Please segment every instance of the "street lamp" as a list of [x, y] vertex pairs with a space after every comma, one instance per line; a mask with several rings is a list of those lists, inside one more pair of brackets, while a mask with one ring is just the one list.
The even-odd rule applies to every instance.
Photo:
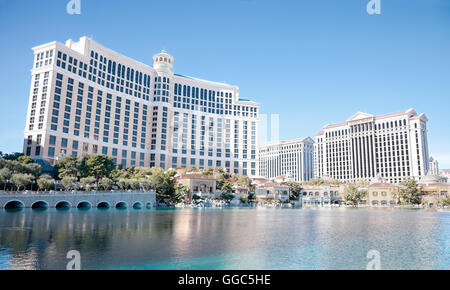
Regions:
[[4, 191], [6, 191], [6, 187], [9, 182], [9, 179], [6, 179], [5, 182], [4, 187]]

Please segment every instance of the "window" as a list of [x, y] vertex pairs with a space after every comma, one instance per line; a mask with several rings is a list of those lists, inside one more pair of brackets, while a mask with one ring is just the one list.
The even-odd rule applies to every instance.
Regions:
[[56, 136], [50, 136], [49, 139], [49, 144], [51, 145], [55, 145], [56, 143]]

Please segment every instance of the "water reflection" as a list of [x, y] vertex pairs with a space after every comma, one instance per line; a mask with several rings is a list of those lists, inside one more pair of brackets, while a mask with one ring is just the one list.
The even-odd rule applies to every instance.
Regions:
[[367, 262], [366, 253], [374, 248], [382, 254], [382, 269], [450, 269], [450, 212], [378, 209], [316, 209], [294, 210], [261, 209], [189, 210], [124, 210], [107, 208], [102, 210], [51, 210], [41, 211], [24, 209], [13, 212], [0, 210], [0, 269], [65, 269], [67, 261], [66, 255], [69, 250], [79, 250], [83, 269], [121, 268], [156, 269], [365, 269]]

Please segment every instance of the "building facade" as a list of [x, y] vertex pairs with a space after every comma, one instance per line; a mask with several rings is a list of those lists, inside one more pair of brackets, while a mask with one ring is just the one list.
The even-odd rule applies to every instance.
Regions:
[[282, 175], [296, 182], [301, 182], [310, 180], [314, 175], [313, 164], [314, 142], [310, 137], [306, 137], [289, 141], [285, 141], [277, 143], [265, 144], [259, 148], [259, 176], [272, 179]]
[[69, 39], [65, 45], [53, 42], [32, 48], [35, 56], [32, 74], [30, 98], [25, 133], [24, 153], [34, 159], [46, 160], [52, 164], [64, 156], [84, 157], [90, 154], [104, 154], [112, 157], [117, 164], [123, 167], [135, 166], [160, 167], [165, 169], [195, 166], [200, 169], [222, 167], [232, 173], [253, 176], [257, 174], [258, 121], [259, 103], [240, 99], [238, 87], [184, 76], [173, 72], [174, 58], [164, 51], [153, 57], [153, 67], [131, 59], [106, 48], [86, 37], [82, 37], [77, 43]]
[[302, 201], [303, 206], [315, 206], [336, 204], [340, 204], [344, 201], [343, 197], [344, 187], [343, 185], [332, 185], [325, 184], [321, 185], [304, 185], [301, 187], [300, 194]]
[[290, 194], [290, 190], [289, 186], [287, 186], [277, 183], [273, 182], [270, 182], [260, 185], [255, 188], [255, 194], [258, 200], [271, 200], [275, 199], [277, 200], [281, 200], [282, 202], [289, 201]]
[[427, 135], [427, 117], [423, 114], [418, 114], [412, 108], [406, 111], [378, 116], [360, 112], [355, 114], [345, 122], [325, 126], [323, 130], [316, 134], [314, 157], [315, 177], [337, 179], [343, 181], [371, 180], [375, 178], [381, 178], [391, 183], [398, 183], [408, 178], [414, 178], [419, 179], [426, 175], [429, 169], [429, 159]]
[[216, 193], [216, 178], [197, 173], [187, 173], [176, 178], [177, 182], [189, 188], [188, 200], [192, 200], [192, 198], [195, 194], [201, 197], [214, 197]]
[[440, 174], [439, 165], [438, 161], [432, 157], [430, 157], [429, 162], [429, 171], [428, 173], [432, 175], [438, 175]]

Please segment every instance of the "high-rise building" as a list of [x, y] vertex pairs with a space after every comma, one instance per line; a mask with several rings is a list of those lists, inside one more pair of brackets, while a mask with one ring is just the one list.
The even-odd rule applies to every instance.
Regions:
[[313, 163], [314, 141], [309, 137], [262, 145], [259, 149], [259, 176], [271, 179], [280, 176], [284, 176], [297, 182], [309, 181], [313, 176]]
[[355, 114], [346, 121], [342, 123], [326, 125], [322, 131], [316, 134], [314, 158], [315, 166], [315, 176], [319, 178], [328, 178], [346, 181], [370, 180], [378, 177], [392, 183], [398, 183], [408, 178], [414, 178], [418, 179], [427, 174], [429, 167], [429, 159], [427, 135], [427, 117], [423, 114], [418, 114], [412, 109], [401, 112], [377, 116], [359, 112]]
[[439, 165], [438, 161], [432, 157], [430, 157], [429, 162], [429, 170], [428, 174], [433, 175], [438, 175], [440, 174]]
[[77, 43], [69, 39], [65, 45], [57, 42], [48, 43], [33, 48], [35, 57], [32, 72], [31, 91], [25, 133], [24, 153], [32, 158], [45, 160], [53, 164], [60, 158], [67, 155], [82, 157], [91, 154], [102, 154], [111, 156], [117, 164], [124, 167], [137, 166], [170, 168], [194, 166], [198, 168], [222, 167], [233, 173], [252, 176], [257, 174], [258, 124], [259, 104], [248, 100], [239, 99], [239, 87], [185, 76], [173, 72], [174, 58], [164, 51], [153, 56], [153, 67], [131, 59], [106, 48], [86, 37], [82, 37]]

